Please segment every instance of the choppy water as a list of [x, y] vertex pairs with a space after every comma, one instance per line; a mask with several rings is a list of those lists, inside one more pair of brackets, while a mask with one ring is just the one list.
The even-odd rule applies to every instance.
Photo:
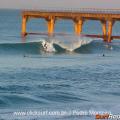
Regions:
[[[90, 113], [90, 111], [103, 111], [110, 112], [113, 114], [120, 114], [120, 42], [116, 40], [109, 44], [105, 43], [101, 40], [71, 36], [57, 36], [54, 38], [48, 38], [45, 36], [28, 36], [24, 42], [21, 38], [20, 34], [21, 28], [21, 22], [20, 11], [10, 10], [0, 10], [0, 120], [95, 120], [95, 115], [88, 114], [84, 116], [75, 114], [65, 115], [57, 116], [59, 115], [38, 115], [34, 116], [30, 115], [15, 115], [14, 112], [21, 112], [38, 111], [36, 112], [45, 111], [66, 111], [68, 112], [76, 110]], [[28, 23], [28, 30], [38, 31], [41, 30], [45, 31], [45, 22], [40, 20], [33, 20]], [[84, 32], [91, 33], [102, 33], [98, 22], [90, 22], [85, 23]], [[57, 33], [61, 30], [61, 26], [63, 26], [62, 32], [66, 32], [67, 31], [72, 33], [72, 21], [63, 21], [57, 23], [56, 28]], [[54, 52], [45, 52], [42, 46], [42, 41], [54, 40], [53, 44]], [[116, 35], [120, 33], [119, 27], [119, 23], [116, 23], [114, 29], [114, 34]], [[81, 40], [85, 41], [83, 46], [79, 46], [82, 44], [77, 41], [81, 41]], [[68, 51], [72, 49], [72, 52]]]

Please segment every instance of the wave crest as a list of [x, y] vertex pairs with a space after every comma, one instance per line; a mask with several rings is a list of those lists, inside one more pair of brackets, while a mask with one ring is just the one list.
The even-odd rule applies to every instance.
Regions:
[[51, 37], [45, 40], [42, 40], [42, 45], [45, 51], [48, 52], [55, 52], [54, 44], [55, 45], [57, 45], [62, 48], [68, 51], [72, 51], [71, 52], [75, 50], [76, 49], [80, 48], [81, 46], [86, 45], [92, 42], [93, 40], [90, 38], [88, 38], [80, 36], [63, 36], [57, 37], [59, 36], [55, 37]]

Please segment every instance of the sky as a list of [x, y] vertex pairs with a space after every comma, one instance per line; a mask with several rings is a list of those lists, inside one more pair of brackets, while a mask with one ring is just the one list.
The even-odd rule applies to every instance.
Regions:
[[120, 7], [120, 0], [0, 0], [0, 8], [8, 8], [23, 9], [34, 9], [49, 8], [114, 8], [119, 9]]

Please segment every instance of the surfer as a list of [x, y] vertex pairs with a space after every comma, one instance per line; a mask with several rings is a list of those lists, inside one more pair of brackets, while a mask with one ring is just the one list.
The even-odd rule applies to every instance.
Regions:
[[23, 56], [24, 57], [26, 57], [25, 53]]
[[43, 45], [44, 49], [48, 50], [47, 49], [47, 44], [46, 43]]
[[105, 57], [105, 54], [101, 55], [104, 57]]
[[47, 51], [48, 47], [47, 43], [44, 41], [42, 44], [45, 51]]
[[25, 55], [24, 53], [23, 57], [26, 58], [24, 57], [29, 57], [29, 55]]
[[43, 47], [46, 52], [55, 52], [55, 50], [52, 43], [51, 43], [44, 41], [43, 40], [42, 45]]

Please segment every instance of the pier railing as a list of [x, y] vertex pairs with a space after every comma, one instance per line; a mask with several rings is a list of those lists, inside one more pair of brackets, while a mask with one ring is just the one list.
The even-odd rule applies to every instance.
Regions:
[[42, 13], [42, 11], [46, 12], [44, 11], [49, 12], [77, 12], [80, 13], [78, 12], [85, 13], [101, 13], [116, 14], [120, 14], [120, 9], [108, 9], [94, 8], [56, 8], [52, 7], [54, 8], [49, 7], [51, 8], [47, 8], [33, 9], [25, 9], [22, 11], [41, 11]]

